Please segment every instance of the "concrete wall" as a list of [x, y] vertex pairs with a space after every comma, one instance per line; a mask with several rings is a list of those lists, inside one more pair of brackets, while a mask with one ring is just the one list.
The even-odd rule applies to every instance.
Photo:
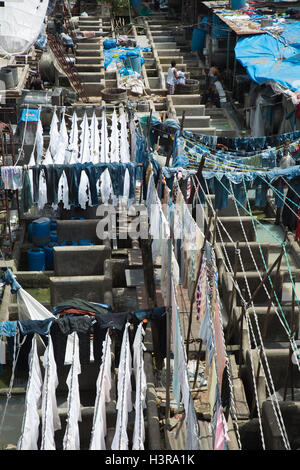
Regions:
[[69, 241], [78, 241], [82, 239], [89, 239], [94, 243], [98, 245], [106, 244], [109, 242], [100, 240], [97, 236], [96, 229], [100, 219], [87, 219], [83, 220], [57, 220], [57, 229], [58, 243]]
[[105, 260], [110, 258], [111, 254], [111, 249], [104, 245], [97, 245], [93, 246], [78, 246], [54, 247], [54, 270], [55, 276], [83, 276], [104, 275], [104, 264]]

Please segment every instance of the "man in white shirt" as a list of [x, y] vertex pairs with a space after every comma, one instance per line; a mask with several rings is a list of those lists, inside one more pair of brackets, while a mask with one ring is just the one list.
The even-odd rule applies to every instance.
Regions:
[[176, 69], [176, 62], [174, 61], [171, 62], [171, 68], [170, 66], [168, 70], [167, 81], [167, 86], [168, 94], [173, 95], [175, 91], [175, 88], [176, 80], [178, 77], [178, 73]]

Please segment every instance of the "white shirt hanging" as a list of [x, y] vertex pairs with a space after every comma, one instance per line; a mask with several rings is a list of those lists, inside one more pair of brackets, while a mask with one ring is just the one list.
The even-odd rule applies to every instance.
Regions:
[[56, 111], [54, 111], [51, 122], [50, 129], [50, 140], [49, 145], [52, 157], [55, 158], [55, 156], [57, 152], [59, 140], [59, 134], [58, 125], [59, 121], [57, 117]]
[[132, 400], [131, 395], [132, 391], [131, 382], [131, 378], [132, 360], [131, 356], [128, 331], [131, 324], [127, 323], [124, 331], [121, 348], [118, 377], [118, 383], [117, 387], [118, 391], [118, 399], [116, 407], [118, 411], [117, 416], [116, 429], [111, 448], [113, 450], [128, 450], [128, 437], [127, 432], [128, 414], [132, 409]]
[[41, 450], [55, 450], [54, 431], [61, 429], [61, 425], [57, 407], [56, 394], [56, 389], [58, 385], [58, 381], [56, 364], [54, 356], [52, 340], [50, 334], [48, 337], [48, 345], [45, 352], [43, 360], [43, 365], [45, 369], [44, 380], [42, 394], [42, 431]]
[[110, 158], [111, 162], [119, 162], [120, 160], [120, 152], [119, 137], [118, 120], [115, 108], [112, 115], [111, 135], [110, 140], [111, 145], [110, 148]]
[[68, 408], [67, 423], [63, 443], [63, 450], [80, 450], [80, 441], [78, 421], [81, 421], [80, 397], [78, 376], [81, 372], [79, 353], [79, 341], [77, 333], [73, 332], [71, 335], [73, 340], [73, 355], [72, 362], [66, 382], [69, 390], [68, 397]]
[[91, 161], [90, 144], [90, 133], [87, 114], [85, 111], [82, 122], [80, 126], [82, 132], [81, 133], [80, 139], [81, 143], [80, 148], [80, 163], [85, 163]]
[[96, 384], [96, 397], [94, 411], [93, 424], [91, 436], [91, 440], [89, 450], [106, 450], [105, 437], [107, 432], [106, 421], [106, 412], [105, 403], [110, 402], [111, 378], [111, 339], [109, 335], [109, 331], [107, 331], [105, 340], [102, 347], [103, 352], [102, 355], [102, 361]]
[[41, 162], [41, 158], [42, 159], [44, 145], [43, 130], [42, 124], [40, 119], [39, 119], [37, 127], [36, 138], [36, 161], [38, 166]]
[[39, 359], [37, 351], [37, 347], [36, 336], [33, 336], [32, 345], [29, 357], [29, 375], [26, 392], [25, 402], [25, 406], [22, 425], [22, 433], [17, 444], [17, 450], [38, 450], [39, 427], [40, 423], [39, 411], [41, 400], [43, 383]]
[[136, 333], [133, 345], [134, 356], [133, 357], [133, 364], [135, 376], [136, 388], [135, 411], [135, 420], [133, 438], [133, 443], [132, 450], [144, 450], [145, 430], [143, 410], [146, 405], [146, 398], [147, 384], [144, 366], [143, 352], [144, 352], [146, 348], [143, 344], [143, 338], [145, 334], [143, 327], [143, 323], [141, 322], [138, 327]]
[[68, 148], [71, 153], [70, 159], [67, 163], [71, 164], [78, 163], [78, 134], [79, 136], [78, 129], [78, 120], [76, 112], [74, 110], [72, 117], [72, 121], [70, 134], [69, 139], [69, 146]]
[[99, 163], [100, 159], [100, 150], [99, 152], [100, 144], [100, 136], [98, 126], [98, 121], [94, 110], [92, 117], [90, 128], [90, 142], [91, 156], [91, 160], [94, 164]]

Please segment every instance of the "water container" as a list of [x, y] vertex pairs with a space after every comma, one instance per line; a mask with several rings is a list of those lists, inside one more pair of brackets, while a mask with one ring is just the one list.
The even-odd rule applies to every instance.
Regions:
[[194, 28], [193, 32], [192, 41], [192, 46], [191, 50], [194, 51], [202, 52], [203, 49], [205, 44], [206, 32], [204, 28]]
[[83, 217], [71, 217], [71, 220], [85, 220], [85, 218]]
[[12, 70], [4, 67], [0, 69], [0, 81], [3, 81], [5, 84], [6, 89], [9, 89], [14, 88], [14, 83]]
[[46, 246], [44, 246], [45, 256], [46, 269], [49, 270], [53, 270], [54, 266], [54, 255], [53, 248], [54, 246], [58, 246], [60, 245], [56, 242], [51, 242]]
[[84, 246], [93, 245], [95, 244], [90, 241], [92, 240], [86, 239], [81, 239], [80, 241], [79, 239], [78, 245]]
[[246, 4], [246, 0], [231, 0], [231, 8], [234, 10], [236, 10], [240, 9], [245, 8]]
[[140, 74], [141, 72], [141, 57], [136, 53], [127, 53], [127, 54], [126, 58], [124, 62], [126, 67], [128, 67], [132, 69], [134, 71]]
[[65, 241], [61, 243], [61, 246], [77, 246], [78, 244], [78, 242], [74, 241]]
[[32, 224], [32, 240], [35, 245], [39, 247], [40, 247], [44, 246], [48, 244], [50, 240], [50, 219], [45, 217], [41, 217], [41, 218], [35, 220]]
[[56, 231], [57, 229], [57, 224], [56, 219], [51, 219], [50, 222], [50, 231]]
[[46, 267], [45, 260], [45, 251], [41, 248], [33, 248], [29, 250], [28, 251], [28, 267], [29, 271], [44, 271]]
[[32, 231], [33, 229], [32, 224], [31, 222], [28, 226], [28, 241], [31, 242], [32, 240]]
[[5, 67], [5, 68], [11, 70], [14, 84], [14, 88], [15, 87], [17, 86], [19, 81], [18, 76], [18, 66], [16, 65], [10, 65]]
[[58, 238], [57, 235], [57, 231], [50, 231], [50, 242], [57, 242]]

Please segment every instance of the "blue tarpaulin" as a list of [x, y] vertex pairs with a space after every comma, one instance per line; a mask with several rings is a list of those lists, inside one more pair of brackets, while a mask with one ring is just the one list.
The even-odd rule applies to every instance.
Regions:
[[235, 53], [236, 57], [246, 69], [251, 79], [257, 83], [262, 84], [268, 81], [273, 81], [278, 83], [291, 90], [300, 92], [300, 22], [295, 22], [286, 25], [284, 30], [277, 39], [269, 33], [258, 35], [253, 35], [242, 38], [238, 41], [235, 47]]

